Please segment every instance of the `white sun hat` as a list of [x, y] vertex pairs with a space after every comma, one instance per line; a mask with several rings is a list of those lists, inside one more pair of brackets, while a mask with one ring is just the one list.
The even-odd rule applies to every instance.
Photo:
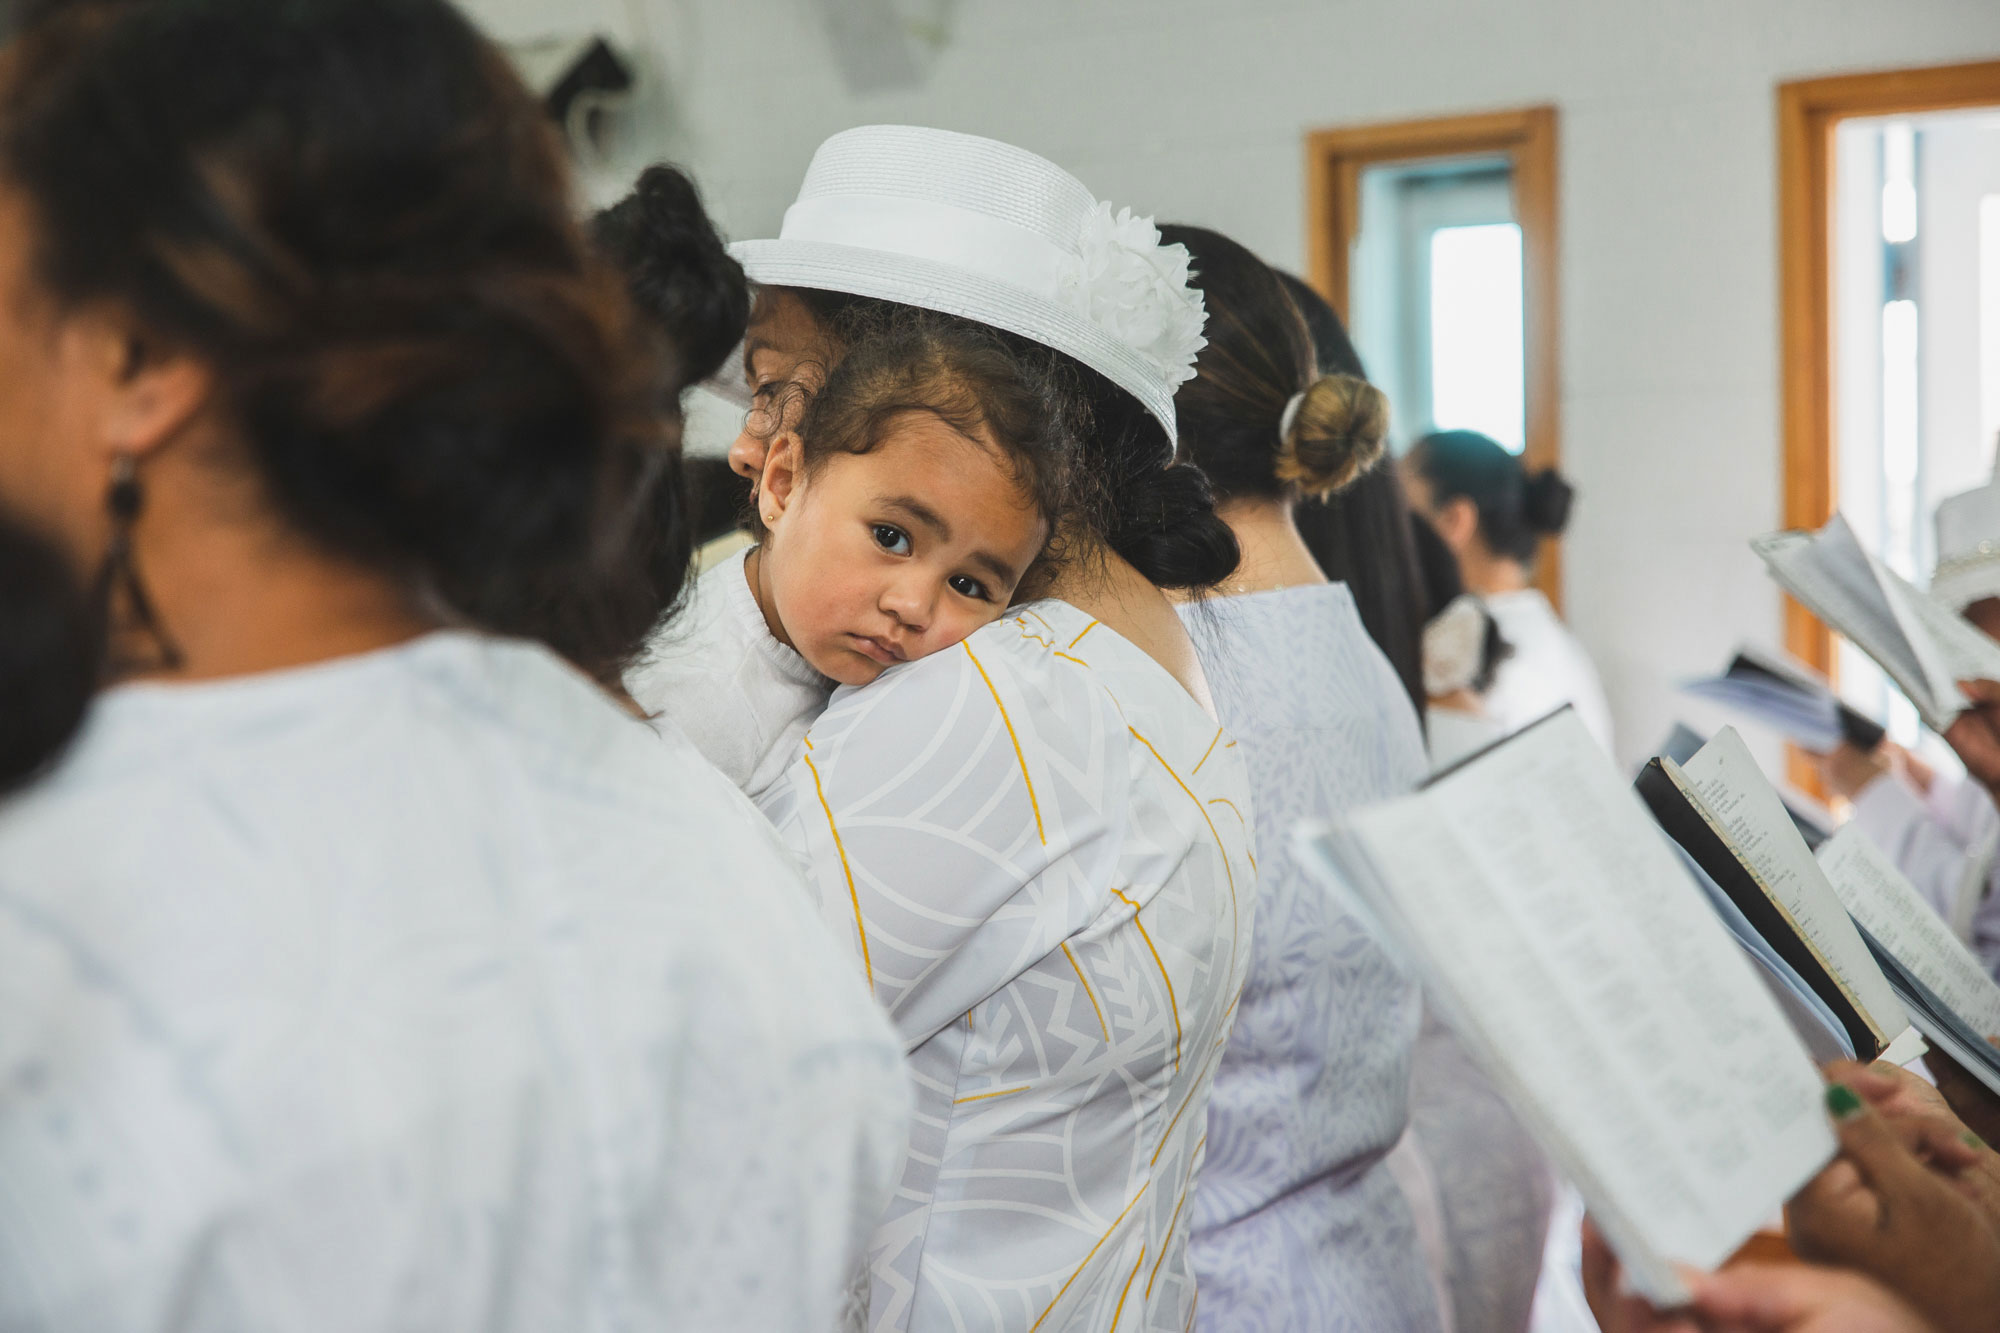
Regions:
[[1930, 587], [1931, 595], [1958, 612], [1978, 601], [2000, 595], [2000, 482], [1992, 482], [1941, 501], [1935, 515], [1938, 559]]
[[1205, 317], [1201, 294], [1189, 284], [1189, 255], [1184, 245], [1164, 245], [1152, 220], [1101, 203], [1074, 176], [1033, 153], [994, 140], [936, 129], [894, 125], [860, 127], [833, 135], [819, 147], [776, 239], [739, 242], [729, 250], [758, 284], [817, 289], [885, 300], [955, 315], [1023, 336], [1078, 360], [1136, 398], [1175, 440], [1174, 392], [1193, 375]]

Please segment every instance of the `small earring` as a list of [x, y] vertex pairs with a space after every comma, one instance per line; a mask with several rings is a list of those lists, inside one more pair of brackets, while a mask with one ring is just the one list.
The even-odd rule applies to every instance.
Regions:
[[[115, 459], [105, 501], [111, 524], [111, 534], [97, 589], [107, 648], [106, 674], [112, 679], [140, 672], [177, 669], [185, 661], [178, 645], [160, 620], [137, 567], [131, 536], [143, 509], [145, 496], [133, 456], [120, 455]], [[150, 651], [132, 652], [133, 641], [150, 642]]]

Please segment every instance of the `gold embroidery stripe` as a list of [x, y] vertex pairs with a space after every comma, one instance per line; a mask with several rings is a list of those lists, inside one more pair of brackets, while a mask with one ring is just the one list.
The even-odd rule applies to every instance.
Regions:
[[988, 674], [967, 641], [962, 640], [960, 644], [985, 683], [999, 711], [1013, 746], [1035, 818], [1039, 839], [1045, 847], [1047, 842], [1042, 818], [1029, 774], [1020, 742], [1002, 701]]
[[1116, 1333], [1122, 1309], [1136, 1275], [1146, 1256], [1147, 1247], [1142, 1244], [1142, 1249], [1114, 1310], [1110, 1323], [1111, 1333]]
[[1076, 657], [1062, 650], [1054, 650], [1054, 655], [1081, 666], [1088, 668], [1090, 664], [1082, 659]]
[[1094, 619], [1066, 646], [1073, 650], [1100, 622]]
[[1028, 1333], [1035, 1333], [1061, 1300], [1069, 1288], [1087, 1267], [1097, 1251], [1122, 1223], [1146, 1192], [1150, 1185], [1150, 1180], [1142, 1185], [1108, 1229], [1090, 1249], [1076, 1269], [1057, 1292], [1055, 1297], [1030, 1327]]
[[853, 907], [865, 972], [871, 991], [873, 987], [872, 962], [865, 926], [852, 871], [830, 805], [825, 797], [821, 777], [809, 754], [804, 759], [814, 778], [816, 793], [826, 817], [843, 870]]
[[1214, 751], [1224, 732], [1224, 728], [1219, 726], [1216, 734], [1207, 750], [1191, 771], [1191, 775], [1198, 774], [1199, 770]]
[[1128, 724], [1128, 731], [1141, 742], [1196, 805], [1202, 815], [1221, 856], [1231, 897], [1232, 911], [1232, 942], [1229, 975], [1234, 980], [1240, 933], [1240, 909], [1229, 856], [1203, 802], [1179, 776], [1149, 740]]
[[1028, 1090], [1030, 1084], [1017, 1087], [968, 1095], [954, 1099], [954, 1105], [1011, 1095]]
[[1085, 993], [1089, 999], [1096, 1014], [1105, 1042], [1109, 1042], [1108, 1029], [1101, 1008], [1093, 993], [1093, 989], [1084, 974], [1078, 961], [1066, 942], [1061, 942], [1059, 946], [1072, 964]]
[[[1171, 1138], [1172, 1133], [1196, 1093], [1202, 1086], [1207, 1071], [1205, 1067], [1202, 1077], [1197, 1079], [1164, 1132], [1149, 1163], [1155, 1165]], [[1209, 1061], [1210, 1067], [1216, 1062], [1225, 1043], [1219, 1043], [1213, 1048]]]
[[1162, 1249], [1149, 1275], [1149, 1281], [1143, 1293], [1143, 1300], [1150, 1301], [1151, 1293], [1160, 1267], [1171, 1248], [1171, 1240], [1175, 1225], [1186, 1200], [1186, 1192], [1184, 1188], [1171, 1217], [1170, 1222], [1164, 1237]]
[[1183, 1040], [1182, 1027], [1172, 979], [1140, 918], [1140, 906], [1121, 890], [1113, 886], [1111, 891], [1133, 908], [1134, 914], [1132, 921], [1152, 954], [1161, 973], [1176, 1028], [1175, 1063], [1176, 1073], [1180, 1065]]

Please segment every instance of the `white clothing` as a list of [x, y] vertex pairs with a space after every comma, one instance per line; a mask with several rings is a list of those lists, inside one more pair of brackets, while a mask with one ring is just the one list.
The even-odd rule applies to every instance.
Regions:
[[1921, 796], [1893, 774], [1883, 774], [1867, 784], [1851, 801], [1853, 821], [1897, 866], [1938, 914], [1949, 922], [1966, 921], [1969, 945], [1993, 975], [2000, 976], [2000, 891], [2000, 861], [1994, 856], [1995, 840], [2000, 838], [2000, 814], [1989, 791], [1974, 780], [1938, 774], [1927, 797]]
[[1461, 710], [1432, 705], [1425, 711], [1426, 747], [1431, 770], [1441, 771], [1467, 758], [1504, 737], [1507, 733], [1500, 725], [1486, 717]]
[[1558, 1185], [1551, 1166], [1498, 1091], [1427, 1007], [1413, 1062], [1409, 1131], [1389, 1159], [1408, 1195], [1419, 1226], [1442, 1260], [1441, 1284], [1454, 1333], [1525, 1333], [1535, 1306]]
[[1185, 1204], [1203, 1155], [1208, 1094], [1249, 958], [1256, 889], [1247, 780], [1238, 750], [1169, 673], [1125, 639], [1068, 604], [1046, 600], [981, 629], [957, 647], [888, 670], [866, 688], [840, 690], [808, 734], [805, 753], [764, 807], [805, 862], [826, 924], [849, 944], [910, 1052], [919, 1106], [901, 1185], [871, 1244], [870, 1323], [875, 1330], [1150, 1330], [1185, 1333], [1195, 1297]]
[[1499, 664], [1494, 682], [1483, 698], [1488, 717], [1510, 734], [1568, 703], [1574, 706], [1580, 719], [1608, 753], [1612, 748], [1611, 714], [1597, 672], [1581, 643], [1558, 618], [1543, 592], [1532, 588], [1488, 596], [1484, 602], [1513, 652]]
[[797, 652], [774, 637], [750, 589], [744, 569], [748, 548], [735, 552], [702, 575], [693, 585], [686, 608], [652, 639], [640, 661], [624, 676], [627, 693], [659, 725], [670, 721], [735, 785], [755, 799], [778, 781], [797, 758], [806, 729], [825, 706], [834, 686]]
[[1298, 865], [1289, 843], [1295, 826], [1410, 792], [1425, 775], [1426, 759], [1415, 711], [1388, 661], [1368, 635], [1346, 586], [1321, 584], [1203, 600], [1181, 608], [1225, 727], [1238, 739], [1253, 785], [1260, 860], [1252, 963], [1210, 1102], [1208, 1148], [1193, 1203], [1193, 1256], [1201, 1294], [1196, 1327], [1221, 1333], [1310, 1329], [1325, 1333], [1418, 1333], [1439, 1328], [1437, 1301], [1410, 1209], [1384, 1158], [1407, 1126], [1411, 1060], [1421, 1009], [1419, 992], [1329, 888]]
[[897, 1044], [813, 914], [785, 852], [749, 805], [676, 737], [663, 742], [541, 647], [454, 631], [310, 667], [207, 683], [125, 685], [100, 699], [74, 751], [49, 779], [0, 809], [0, 1328], [80, 1333], [194, 1329], [251, 1333], [381, 1330], [827, 1329], [840, 1318], [870, 1220], [894, 1181], [909, 1100]]

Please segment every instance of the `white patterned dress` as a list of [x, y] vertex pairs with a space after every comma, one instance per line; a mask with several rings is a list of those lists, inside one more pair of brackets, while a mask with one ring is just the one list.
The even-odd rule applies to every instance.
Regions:
[[1215, 723], [1165, 670], [1126, 640], [1063, 602], [1041, 602], [978, 632], [961, 645], [888, 672], [867, 688], [837, 692], [789, 777], [765, 801], [785, 839], [804, 854], [825, 921], [850, 945], [909, 1050], [919, 1109], [901, 1185], [871, 1244], [870, 1323], [875, 1330], [1186, 1330], [1196, 1297], [1186, 1248], [1191, 1184], [1202, 1160], [1207, 1096], [1250, 954], [1255, 875], [1244, 766]]
[[1195, 1199], [1194, 1259], [1201, 1290], [1200, 1327], [1222, 1333], [1298, 1330], [1389, 1333], [1438, 1327], [1433, 1282], [1404, 1196], [1383, 1160], [1406, 1128], [1412, 1051], [1420, 1015], [1420, 995], [1323, 884], [1298, 867], [1289, 845], [1293, 827], [1413, 790], [1428, 766], [1416, 715], [1391, 666], [1367, 634], [1345, 585], [1319, 585], [1211, 599], [1183, 608], [1224, 724], [1241, 743], [1253, 786], [1261, 867], [1252, 965], [1211, 1101], [1207, 1160]]

